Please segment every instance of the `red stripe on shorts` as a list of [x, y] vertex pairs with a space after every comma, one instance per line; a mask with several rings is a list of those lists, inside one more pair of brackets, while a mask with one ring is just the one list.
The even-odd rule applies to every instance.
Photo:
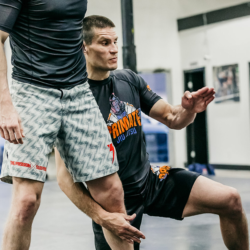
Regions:
[[[31, 164], [20, 162], [10, 161], [11, 165], [13, 165], [18, 166], [31, 168]], [[46, 171], [46, 167], [44, 167], [36, 165], [35, 168], [39, 170]]]

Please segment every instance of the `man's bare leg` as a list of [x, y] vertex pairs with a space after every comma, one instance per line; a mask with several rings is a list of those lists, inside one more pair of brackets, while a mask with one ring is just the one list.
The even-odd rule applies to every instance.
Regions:
[[13, 191], [11, 208], [10, 212], [5, 229], [3, 237], [2, 250], [28, 250], [30, 245], [31, 235], [31, 231], [32, 223], [40, 204], [41, 196], [42, 191], [44, 183], [21, 178], [13, 177]]
[[211, 180], [202, 176], [199, 176], [195, 183], [193, 187], [188, 201], [186, 205], [183, 213], [183, 217], [186, 217], [205, 213], [209, 213], [218, 214], [220, 218], [220, 222], [223, 239], [225, 244], [229, 250], [249, 250], [248, 228], [247, 221], [245, 214], [243, 210], [240, 196], [236, 189], [226, 186]]
[[[126, 211], [124, 203], [124, 194], [121, 181], [117, 173], [99, 179], [87, 182], [87, 185], [93, 199], [101, 205], [106, 211], [111, 212], [122, 213], [126, 214]], [[133, 243], [131, 240], [131, 244], [122, 240], [118, 237], [107, 230], [103, 228], [103, 231], [106, 239], [112, 250], [134, 250]]]

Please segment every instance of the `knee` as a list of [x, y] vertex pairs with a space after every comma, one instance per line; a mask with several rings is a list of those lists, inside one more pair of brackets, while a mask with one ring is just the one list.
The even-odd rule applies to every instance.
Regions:
[[227, 210], [231, 217], [237, 217], [242, 216], [243, 210], [241, 199], [240, 195], [236, 189], [232, 188], [230, 188], [227, 196]]
[[18, 224], [23, 225], [24, 225], [32, 221], [37, 211], [40, 204], [40, 198], [35, 194], [27, 194], [29, 195], [25, 195], [19, 198], [15, 211], [15, 218], [18, 222]]

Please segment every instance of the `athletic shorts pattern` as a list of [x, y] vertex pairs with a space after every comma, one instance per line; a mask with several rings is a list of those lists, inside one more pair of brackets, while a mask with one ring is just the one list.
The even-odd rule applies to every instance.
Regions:
[[[188, 171], [178, 168], [170, 169], [167, 177], [163, 179], [158, 177], [160, 176], [154, 171], [156, 168], [152, 166], [152, 167], [147, 178], [147, 185], [143, 193], [139, 195], [132, 197], [125, 197], [125, 204], [128, 215], [136, 214], [136, 218], [130, 224], [140, 230], [143, 214], [160, 217], [166, 218], [170, 218], [178, 220], [183, 220], [182, 215], [187, 202], [194, 183], [200, 174]], [[93, 222], [93, 229], [95, 237], [95, 246], [96, 250], [111, 250], [105, 239], [101, 226]], [[135, 242], [134, 245], [134, 250], [139, 250], [141, 245]]]
[[12, 183], [12, 177], [16, 177], [25, 178], [38, 181], [45, 182], [49, 156], [55, 144], [68, 170], [73, 178], [74, 182], [84, 182], [100, 178], [109, 175], [118, 171], [118, 163], [114, 146], [105, 122], [89, 86], [88, 82], [70, 89], [60, 89], [62, 90], [44, 88], [13, 80], [11, 87], [11, 94], [13, 103], [20, 116], [24, 130], [25, 136], [23, 145], [19, 144], [17, 145], [6, 142], [5, 146], [3, 164], [0, 179], [5, 182]]

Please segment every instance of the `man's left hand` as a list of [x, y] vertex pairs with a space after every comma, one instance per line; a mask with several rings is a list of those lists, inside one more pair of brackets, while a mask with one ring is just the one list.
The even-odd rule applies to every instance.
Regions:
[[213, 88], [211, 88], [205, 87], [197, 91], [191, 93], [188, 91], [185, 92], [183, 97], [182, 98], [182, 107], [191, 113], [198, 113], [202, 112], [207, 109], [208, 104], [214, 100], [214, 96], [215, 92]]

